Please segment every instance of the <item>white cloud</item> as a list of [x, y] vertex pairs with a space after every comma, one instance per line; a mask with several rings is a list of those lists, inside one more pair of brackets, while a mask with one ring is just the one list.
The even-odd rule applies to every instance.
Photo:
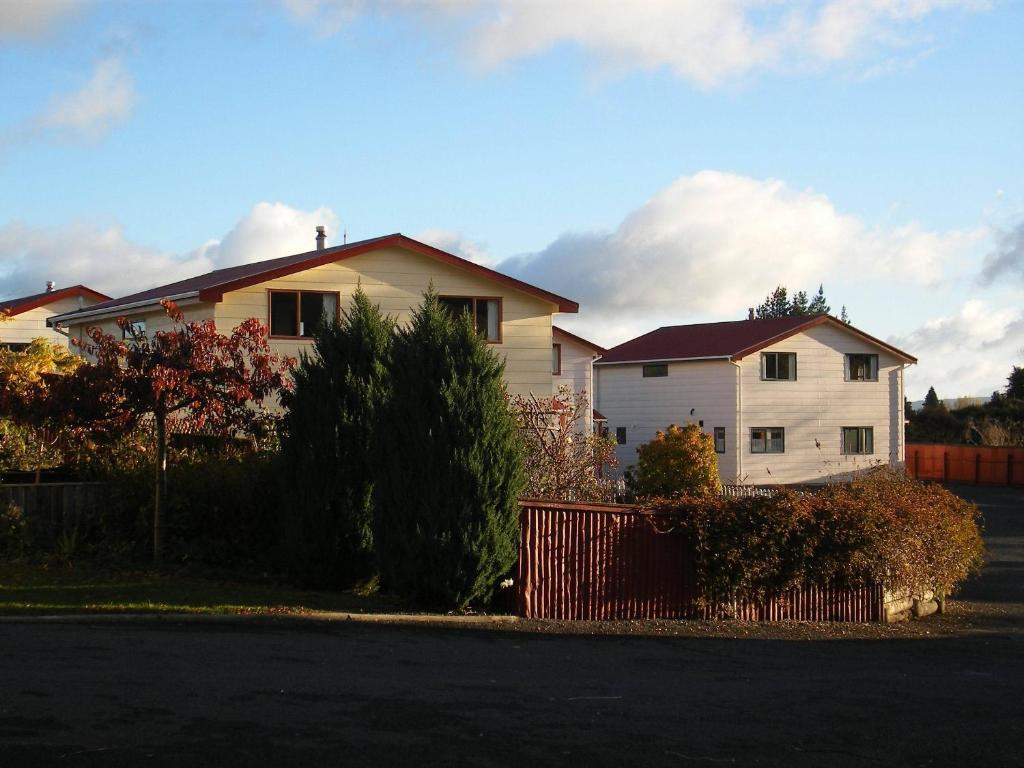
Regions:
[[964, 302], [955, 314], [929, 320], [908, 335], [888, 338], [890, 342], [918, 357], [919, 364], [908, 369], [906, 376], [907, 397], [914, 400], [923, 398], [929, 386], [935, 386], [940, 397], [984, 396], [1003, 386], [1012, 365], [1024, 363], [1024, 315], [1019, 308], [996, 308], [985, 300], [973, 298]]
[[470, 239], [460, 232], [438, 229], [428, 229], [416, 234], [415, 239], [419, 240], [442, 250], [459, 256], [475, 263], [490, 267], [494, 265], [496, 260], [485, 244]]
[[473, 59], [485, 68], [540, 54], [564, 43], [575, 44], [596, 56], [605, 65], [624, 70], [666, 70], [707, 89], [762, 69], [787, 69], [828, 65], [912, 45], [915, 26], [932, 13], [953, 8], [978, 10], [989, 4], [980, 0], [820, 0], [787, 5], [761, 0], [644, 0], [638, 3], [621, 0], [578, 0], [555, 3], [518, 0], [281, 0], [290, 15], [328, 35], [366, 13], [392, 11], [456, 22], [462, 27], [467, 17], [472, 31], [466, 45]]
[[811, 190], [793, 190], [779, 180], [759, 180], [712, 170], [679, 178], [623, 220], [614, 231], [564, 235], [538, 253], [506, 260], [498, 268], [581, 302], [585, 314], [571, 325], [598, 342], [615, 343], [663, 324], [674, 324], [702, 319], [737, 319], [778, 284], [813, 290], [822, 281], [828, 286], [843, 284], [848, 295], [855, 284], [873, 280], [875, 285], [895, 281], [921, 286], [935, 285], [946, 266], [978, 237], [976, 232], [931, 232], [913, 224], [887, 229], [868, 227], [856, 217], [839, 211], [826, 196]]
[[36, 228], [14, 223], [0, 227], [0, 282], [3, 298], [36, 293], [43, 289], [47, 280], [54, 280], [59, 287], [81, 283], [113, 296], [125, 295], [207, 272], [213, 269], [287, 255], [315, 248], [315, 225], [324, 224], [330, 232], [337, 227], [337, 217], [326, 207], [308, 213], [279, 203], [259, 203], [221, 239], [210, 241], [189, 253], [175, 254], [130, 242], [119, 227], [97, 227], [79, 223], [51, 229]]
[[34, 41], [40, 39], [79, 10], [83, 4], [81, 0], [1, 0], [0, 5], [0, 42], [11, 41]]
[[126, 120], [133, 110], [137, 100], [133, 80], [118, 57], [108, 57], [98, 62], [89, 80], [80, 88], [72, 92], [56, 96], [30, 123], [41, 132], [65, 140], [94, 142], [102, 138], [118, 124]]

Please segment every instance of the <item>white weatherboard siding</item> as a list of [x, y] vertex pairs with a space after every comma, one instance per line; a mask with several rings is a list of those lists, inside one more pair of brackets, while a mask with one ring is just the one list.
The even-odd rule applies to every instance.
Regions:
[[10, 317], [0, 323], [0, 344], [22, 344], [31, 342], [33, 339], [42, 337], [53, 343], [66, 346], [68, 342], [66, 337], [46, 325], [47, 318], [65, 312], [75, 311], [82, 306], [82, 298], [75, 296], [67, 296], [45, 305]]
[[[352, 294], [360, 283], [372, 302], [380, 305], [383, 312], [396, 317], [400, 323], [407, 323], [431, 283], [440, 295], [501, 298], [501, 342], [491, 346], [506, 363], [505, 378], [510, 394], [547, 396], [552, 390], [552, 313], [557, 312], [556, 306], [496, 281], [400, 248], [383, 248], [223, 294], [223, 301], [215, 305], [217, 326], [223, 333], [250, 316], [268, 324], [269, 290], [303, 290], [340, 292], [341, 308], [349, 309]], [[296, 357], [312, 348], [311, 340], [271, 339], [271, 347], [279, 354]]]
[[[69, 325], [68, 330], [70, 337], [89, 344], [87, 334], [89, 329], [96, 328], [119, 339], [122, 337], [122, 332], [116, 321], [121, 315], [132, 322], [145, 321], [146, 331], [150, 336], [153, 332], [170, 330], [174, 324], [161, 306], [138, 309], [127, 309], [117, 315], [99, 318], [85, 318], [82, 322]], [[179, 306], [187, 322], [202, 322], [214, 318], [214, 305], [207, 303], [192, 303]]]
[[[552, 393], [556, 394], [560, 387], [567, 385], [577, 392], [584, 392], [592, 406], [596, 408], [593, 386], [593, 361], [595, 354], [593, 350], [555, 331], [552, 343], [561, 345], [561, 374], [552, 376]], [[592, 413], [589, 408], [584, 418], [584, 431], [589, 434], [593, 428]]]
[[636, 463], [638, 446], [653, 439], [658, 430], [663, 430], [671, 424], [683, 425], [703, 421], [703, 431], [713, 435], [714, 427], [724, 427], [726, 431], [726, 453], [718, 455], [720, 475], [725, 482], [736, 482], [736, 460], [737, 368], [726, 360], [668, 363], [668, 376], [643, 378], [641, 364], [596, 365], [596, 407], [608, 420], [609, 435], [615, 437], [617, 428], [626, 427], [627, 442], [615, 448], [621, 471]]
[[[793, 381], [761, 381], [761, 353], [755, 353], [739, 361], [742, 372], [741, 463], [740, 476], [747, 484], [769, 484], [819, 482], [832, 478], [845, 479], [853, 472], [880, 464], [900, 464], [904, 459], [902, 363], [900, 359], [834, 326], [820, 325], [794, 335], [761, 351], [766, 352], [794, 352], [797, 356], [797, 379]], [[750, 431], [751, 427], [783, 427], [785, 431], [785, 452], [780, 454], [750, 453]], [[877, 381], [846, 381], [844, 356], [849, 353], [878, 354], [879, 372]], [[841, 441], [842, 427], [874, 427], [874, 452], [870, 455], [843, 455]]]

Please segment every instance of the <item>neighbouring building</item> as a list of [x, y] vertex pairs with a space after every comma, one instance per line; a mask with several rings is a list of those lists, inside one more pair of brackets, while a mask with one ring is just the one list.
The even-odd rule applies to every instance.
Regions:
[[904, 462], [904, 368], [917, 359], [833, 317], [822, 315], [663, 327], [608, 350], [595, 365], [597, 409], [607, 418], [608, 428], [618, 441], [618, 458], [623, 468], [636, 462], [636, 448], [670, 424], [695, 423], [714, 438], [722, 480], [726, 483], [761, 484], [817, 483], [850, 478], [853, 473], [880, 464], [899, 466]]
[[322, 231], [317, 236], [317, 250], [223, 269], [54, 316], [49, 322], [65, 327], [73, 338], [82, 338], [90, 327], [98, 327], [109, 333], [121, 334], [116, 318], [121, 317], [149, 332], [169, 328], [171, 323], [158, 303], [164, 298], [174, 300], [189, 321], [214, 320], [220, 332], [228, 332], [247, 318], [255, 317], [268, 326], [271, 347], [279, 354], [296, 357], [311, 348], [313, 331], [324, 316], [333, 317], [348, 306], [357, 285], [387, 313], [406, 323], [431, 284], [452, 311], [469, 311], [478, 328], [506, 363], [505, 376], [510, 394], [548, 396], [552, 391], [553, 315], [578, 312], [578, 303], [397, 233], [327, 248]]
[[41, 337], [58, 344], [67, 345], [67, 337], [47, 325], [47, 319], [52, 316], [89, 307], [101, 302], [108, 301], [110, 297], [82, 285], [56, 289], [52, 283], [48, 283], [44, 292], [22, 297], [0, 301], [0, 315], [6, 316], [0, 323], [0, 346], [16, 350], [24, 349], [33, 339]]
[[[557, 326], [553, 326], [552, 361], [552, 388], [554, 394], [563, 386], [570, 386], [574, 391], [584, 392], [593, 407], [594, 401], [594, 387], [593, 364], [605, 351], [602, 347]], [[583, 425], [584, 432], [591, 433], [596, 419], [599, 423], [603, 417], [592, 409]]]

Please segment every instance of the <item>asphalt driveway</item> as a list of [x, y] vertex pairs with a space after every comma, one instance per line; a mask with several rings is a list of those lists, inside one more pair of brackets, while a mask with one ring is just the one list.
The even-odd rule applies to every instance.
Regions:
[[970, 611], [991, 615], [954, 632], [883, 639], [809, 640], [579, 636], [260, 620], [236, 622], [154, 619], [134, 623], [20, 620], [0, 622], [0, 765], [548, 765], [1024, 765], [1024, 629], [1020, 622], [1024, 568], [1024, 492], [959, 488], [984, 505], [992, 566], [963, 592]]

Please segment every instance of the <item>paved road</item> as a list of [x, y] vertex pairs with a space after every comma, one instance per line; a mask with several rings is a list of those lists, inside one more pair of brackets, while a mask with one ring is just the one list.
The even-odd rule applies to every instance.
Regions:
[[[1024, 635], [1016, 622], [932, 638], [806, 641], [564, 636], [354, 625], [183, 622], [167, 620], [134, 624], [9, 622], [0, 624], [0, 766], [53, 765], [530, 765], [1024, 765]], [[1011, 607], [1021, 600], [1024, 530], [1024, 493], [983, 491], [994, 567], [968, 590], [972, 602]]]

